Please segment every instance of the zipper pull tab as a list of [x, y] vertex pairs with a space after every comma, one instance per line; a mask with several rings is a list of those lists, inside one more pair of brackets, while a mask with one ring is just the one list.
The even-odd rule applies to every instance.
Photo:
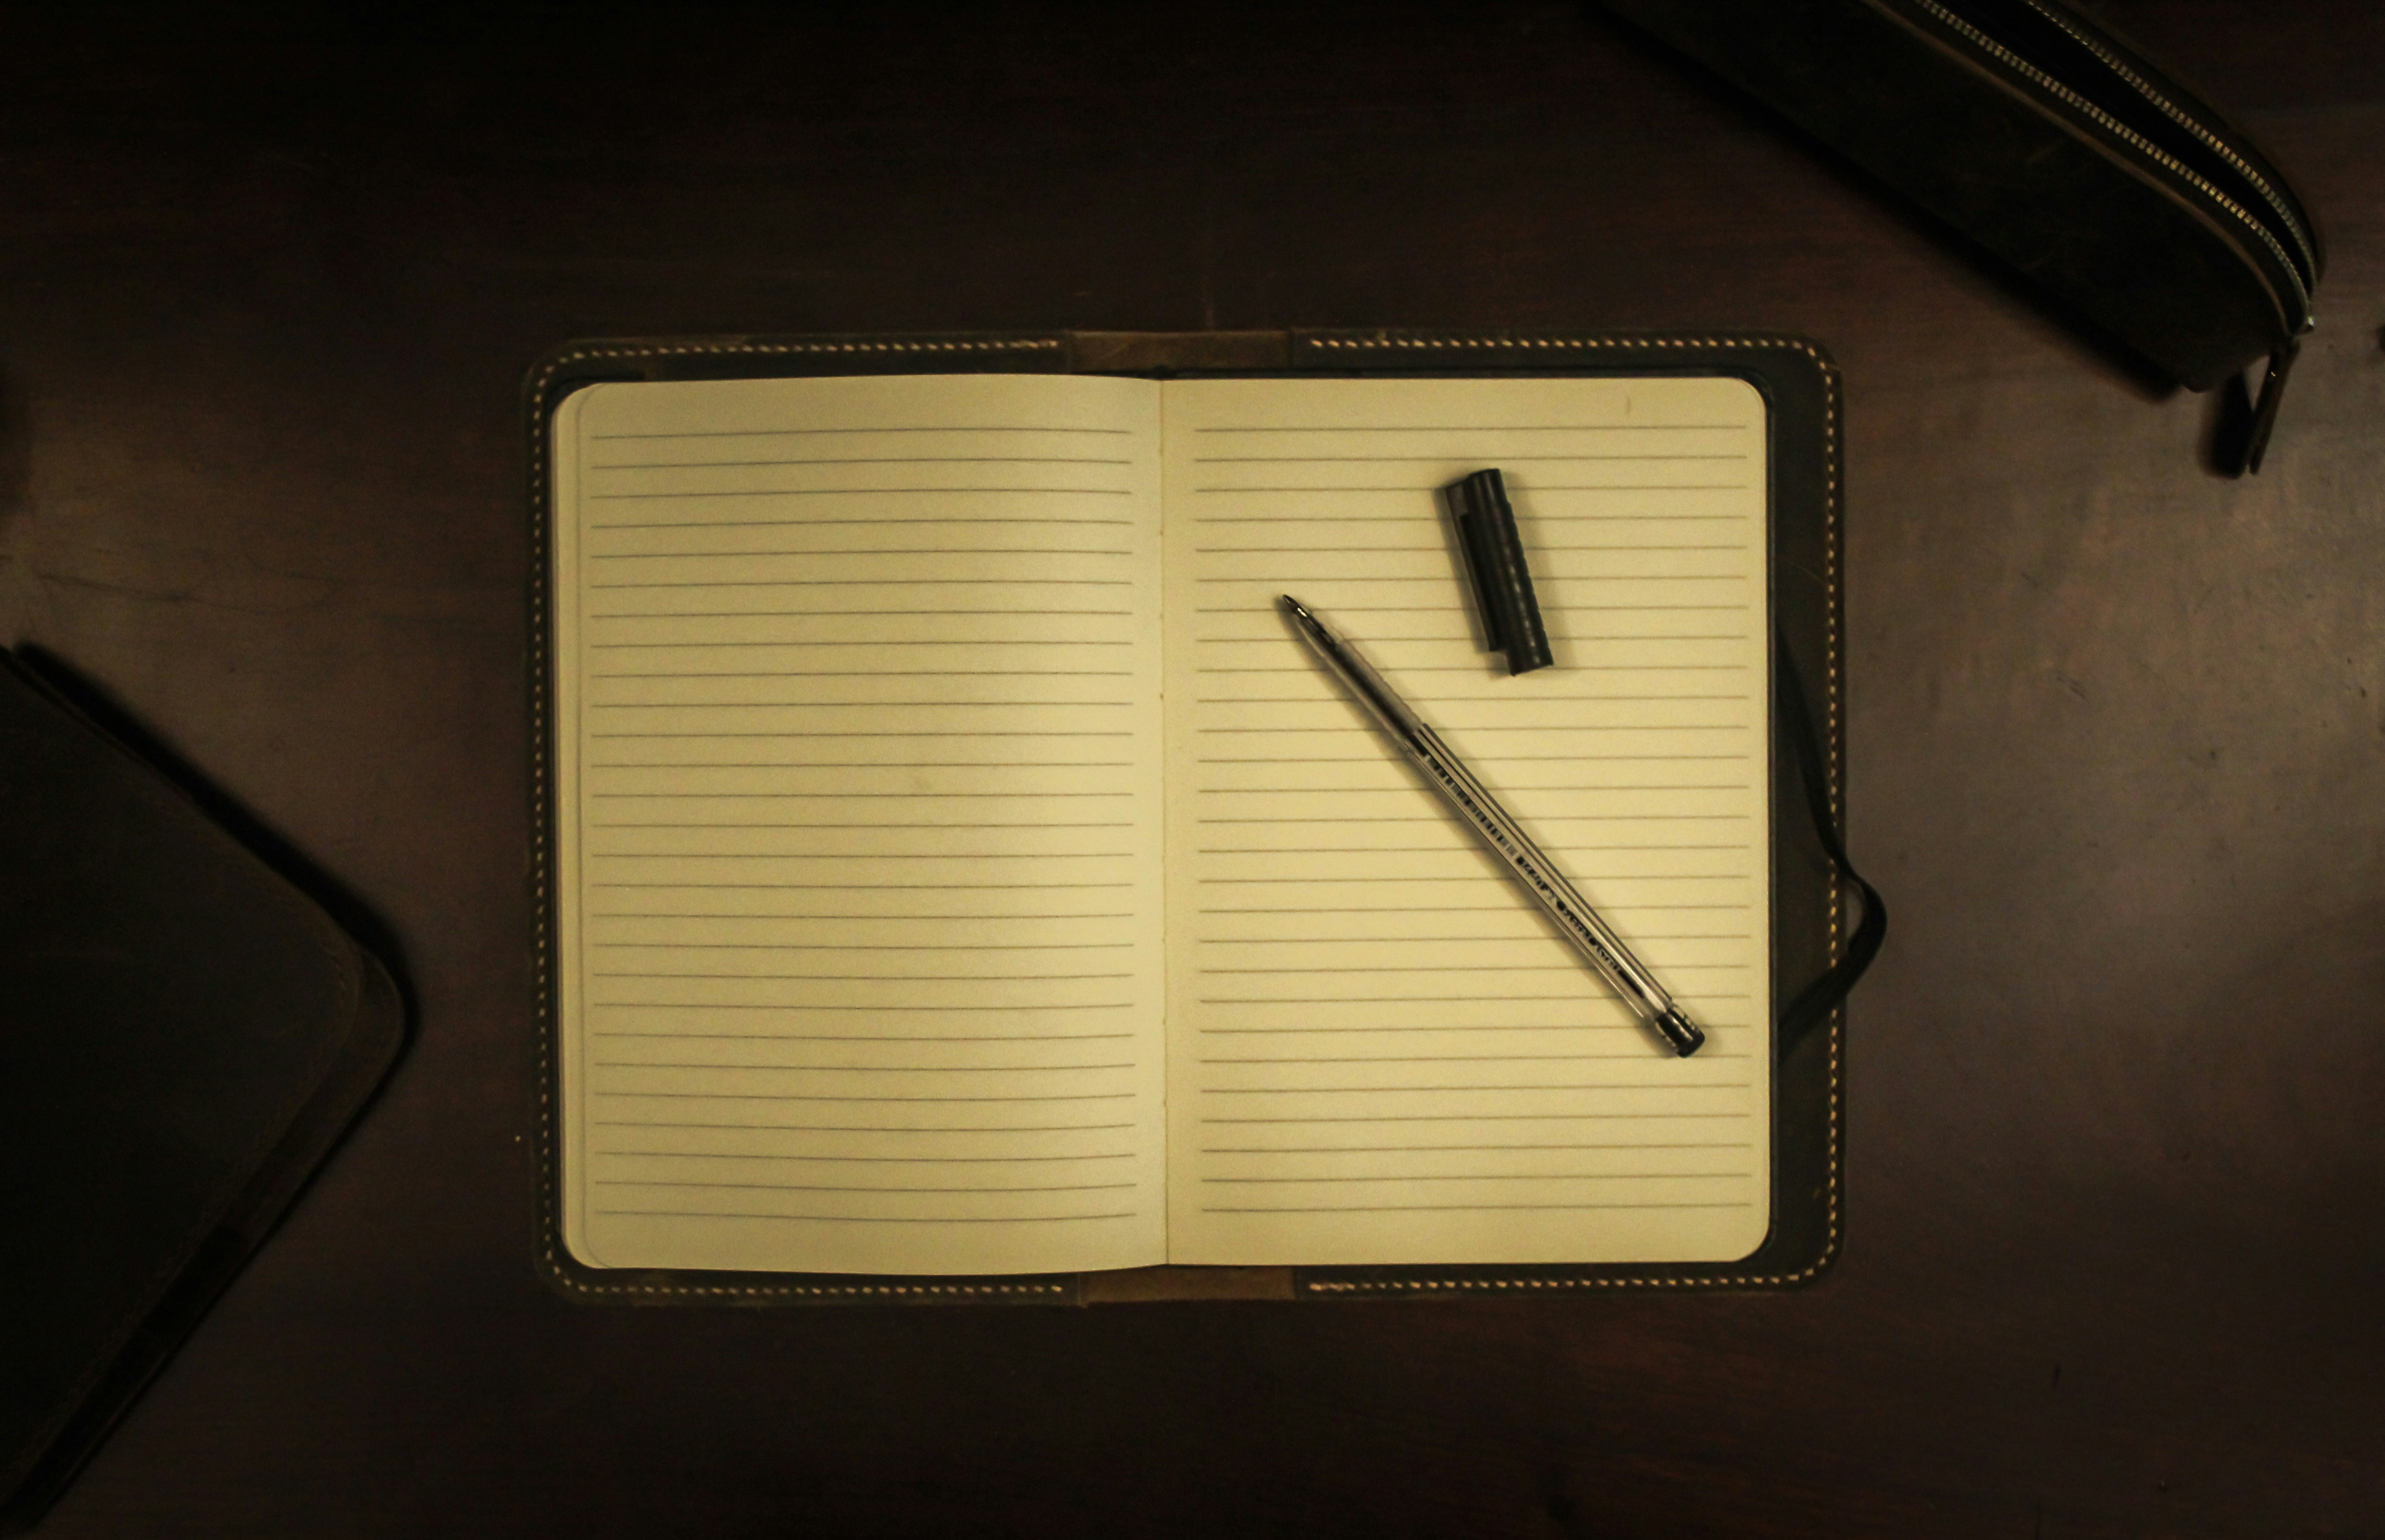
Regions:
[[2258, 472], [2277, 418], [2288, 374], [2299, 354], [2302, 339], [2291, 336], [2272, 352], [2248, 434], [2244, 456], [2244, 468], [2247, 473]]

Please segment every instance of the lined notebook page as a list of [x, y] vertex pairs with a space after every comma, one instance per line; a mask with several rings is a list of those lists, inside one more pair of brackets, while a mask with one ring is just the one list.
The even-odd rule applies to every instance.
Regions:
[[1146, 1265], [1161, 1259], [1164, 1234], [1155, 390], [1144, 381], [982, 376], [597, 385], [569, 397], [556, 421], [558, 842], [565, 1238], [591, 1265], [880, 1273], [1029, 1272]]
[[[1768, 1223], [1767, 646], [1764, 404], [1736, 379], [1173, 382], [1166, 401], [1171, 1261], [1203, 1263], [1442, 1263], [1735, 1260], [1761, 1243]], [[1288, 590], [1349, 636], [1516, 814], [1711, 1036], [1696, 1057], [1677, 1060], [1618, 1003], [1334, 686], [1273, 608]], [[1506, 474], [1557, 664], [1517, 678], [1480, 647], [1437, 488], [1491, 465]]]

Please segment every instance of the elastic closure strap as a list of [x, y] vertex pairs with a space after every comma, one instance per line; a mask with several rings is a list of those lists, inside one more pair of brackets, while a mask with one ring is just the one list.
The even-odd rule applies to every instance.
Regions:
[[1840, 876], [1854, 887], [1862, 897], [1862, 915], [1839, 961], [1804, 988], [1781, 1011], [1779, 1019], [1779, 1055], [1786, 1058], [1848, 995], [1874, 960], [1884, 939], [1887, 926], [1886, 908], [1877, 889], [1854, 868], [1844, 851], [1830, 801], [1826, 765], [1809, 700], [1787, 645], [1775, 631], [1776, 679], [1779, 713], [1804, 790], [1817, 841]]

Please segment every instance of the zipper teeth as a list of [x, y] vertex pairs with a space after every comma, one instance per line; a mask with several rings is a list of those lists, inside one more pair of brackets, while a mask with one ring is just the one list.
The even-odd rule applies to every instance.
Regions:
[[2303, 329], [2312, 313], [2311, 295], [2294, 263], [2272, 231], [2209, 181], [2091, 102], [1934, 0], [1911, 0], [1919, 8], [2031, 82], [2044, 89], [2202, 192], [2257, 236], [2278, 259], [2299, 306], [2299, 316], [2287, 318], [2290, 332]]
[[2314, 276], [2318, 262], [2314, 244], [2290, 202], [2222, 139], [2133, 70], [2111, 49], [2081, 30], [2070, 19], [2038, 0], [2024, 0], [2028, 6], [2103, 60], [2104, 64], [2145, 99], [2210, 148], [2256, 189], [2280, 217]]

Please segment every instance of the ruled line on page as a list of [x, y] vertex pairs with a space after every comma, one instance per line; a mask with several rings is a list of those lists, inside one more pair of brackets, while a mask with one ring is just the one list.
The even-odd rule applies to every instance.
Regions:
[[[610, 970], [597, 969], [590, 971], [589, 977], [647, 981], [661, 979], [729, 979], [747, 981], [800, 980], [814, 982], [918, 982], [921, 975], [911, 974], [830, 974], [802, 972], [765, 972], [756, 970], [730, 972]], [[1125, 979], [1136, 976], [1130, 972], [1054, 974], [968, 974], [941, 972], [931, 976], [939, 983], [1074, 982]], [[621, 943], [614, 943], [603, 950], [624, 950]]]
[[[1127, 770], [1134, 764], [1129, 761], [593, 761], [588, 770], [811, 770], [823, 764], [848, 770]], [[1115, 796], [1109, 791], [1085, 791], [1085, 796]]]
[[741, 1149], [638, 1149], [615, 1144], [595, 1154], [657, 1161], [778, 1161], [781, 1163], [817, 1163], [820, 1166], [1043, 1166], [1055, 1161], [1134, 1161], [1134, 1149], [1060, 1156], [925, 1156], [917, 1153], [899, 1156], [817, 1156], [813, 1154], [776, 1154]]
[[[1627, 1040], [1635, 1045], [1627, 1051], [1578, 1053], [1570, 1056], [1524, 1055], [1520, 1058], [1572, 1057], [1586, 1060], [1623, 1059], [1644, 1060], [1644, 1025], [1635, 1021], [1603, 1025], [1576, 1020], [1554, 1022], [1480, 1023], [1460, 1026], [1435, 1025], [1409, 1026], [1370, 1025], [1242, 1027], [1201, 1029], [1201, 1037], [1260, 1036], [1357, 1038], [1406, 1032], [1492, 1032], [1523, 1034], [1558, 1032], [1598, 1040]], [[1711, 1046], [1697, 1054], [1701, 1063], [1751, 1058], [1752, 1052]], [[1711, 1037], [1726, 1037], [1745, 1029], [1747, 1024], [1709, 1018], [1702, 1023]], [[1105, 1035], [1062, 1036], [1055, 1040], [1093, 1040]], [[626, 1034], [653, 1037], [710, 1037], [706, 1034]], [[1288, 1062], [1270, 1058], [1246, 1061], [1255, 1063]], [[976, 1040], [1013, 1040], [989, 1037]]]
[[[1627, 1056], [1610, 1054], [1480, 1054], [1242, 1057], [1238, 1058], [1207, 1057], [1198, 1061], [1205, 1065], [1221, 1066], [1310, 1065], [1328, 1064], [1409, 1064], [1454, 1062], [1472, 1064], [1541, 1062], [1566, 1063], [1595, 1062], [1617, 1057], [1630, 1057], [1644, 1062], [1645, 1053]], [[1707, 1062], [1707, 1056], [1700, 1054], [1700, 1062]]]
[[906, 425], [856, 424], [836, 427], [776, 425], [758, 428], [593, 432], [584, 435], [590, 442], [620, 441], [703, 439], [730, 437], [756, 438], [851, 435], [909, 435], [1037, 433], [1086, 436], [1132, 437], [1132, 429], [1067, 424], [1047, 423], [993, 425]]
[[592, 739], [618, 739], [647, 740], [666, 739], [904, 739], [926, 738], [1003, 739], [1047, 739], [1056, 738], [1129, 739], [1135, 736], [1129, 730], [1076, 730], [1061, 732], [1017, 731], [1013, 730], [833, 729], [806, 731], [591, 731], [584, 736]]
[[1055, 1104], [1068, 1102], [1132, 1100], [1133, 1092], [1077, 1095], [873, 1096], [814, 1094], [686, 1091], [681, 1092], [600, 1089], [590, 1094], [611, 1100], [725, 1100], [776, 1103], [805, 1102], [886, 1104]]
[[[1204, 485], [1188, 489], [1194, 494], [1359, 493], [1363, 494], [1437, 492], [1442, 489], [1440, 483], [1385, 485], [1332, 485], [1296, 483], [1286, 485]], [[1542, 491], [1659, 491], [1701, 492], [1747, 490], [1747, 483], [1609, 483], [1551, 485], [1536, 489]]]
[[[1411, 945], [1417, 938], [1415, 935], [1335, 935], [1308, 932], [1289, 932], [1269, 936], [1203, 936], [1197, 939], [1197, 945], [1245, 947], [1266, 946]], [[1632, 938], [1635, 943], [1683, 940], [1722, 940], [1743, 942], [1751, 938], [1745, 932], [1678, 932], [1641, 931]], [[1504, 916], [1514, 913], [1513, 904], [1499, 906], [1463, 906], [1453, 911], [1436, 907], [1428, 911], [1412, 908], [1408, 913], [1430, 913], [1439, 917], [1453, 913], [1495, 913]], [[1508, 939], [1505, 935], [1487, 935], [1473, 938], [1487, 941]], [[1539, 938], [1517, 933], [1515, 939], [1536, 942]], [[1217, 914], [1217, 909], [1204, 912]]]
[[867, 1043], [895, 1042], [967, 1043], [997, 1042], [1080, 1042], [1130, 1040], [1131, 1033], [909, 1036], [869, 1034], [844, 1034], [640, 1032], [596, 1030], [590, 1037], [599, 1040], [611, 1038], [681, 1041], [858, 1042]]
[[755, 1061], [665, 1062], [591, 1059], [593, 1067], [674, 1070], [741, 1069], [794, 1074], [838, 1073], [907, 1074], [943, 1074], [1058, 1073], [1130, 1070], [1136, 1066], [1130, 1062], [1087, 1064], [959, 1065], [888, 1065], [802, 1063], [798, 1064], [775, 1064]]
[[911, 485], [907, 486], [781, 488], [694, 491], [660, 491], [624, 492], [592, 492], [584, 494], [590, 501], [643, 501], [764, 497], [777, 499], [864, 495], [913, 495], [934, 494], [977, 495], [988, 493], [1115, 496], [1131, 495], [1129, 489], [1052, 486], [999, 486]]
[[[1446, 1003], [1450, 1006], [1477, 1006], [1483, 1001], [1483, 994], [1205, 994], [1199, 1000], [1206, 1006], [1367, 1006], [1367, 1010], [1386, 1006], [1427, 1006], [1430, 1003]], [[1517, 994], [1501, 991], [1495, 999], [1500, 1004], [1519, 1001], [1579, 1001], [1579, 994]], [[1746, 994], [1728, 994], [1717, 989], [1701, 989], [1697, 997], [1703, 1001], [1716, 1001], [1719, 999], [1746, 999]], [[1216, 1032], [1222, 1027], [1201, 1027], [1205, 1032]]]
[[1203, 424], [1190, 429], [1197, 435], [1302, 433], [1356, 436], [1367, 434], [1433, 435], [1452, 436], [1482, 434], [1496, 438], [1532, 433], [1668, 432], [1699, 431], [1748, 431], [1751, 425], [1743, 421], [1733, 420], [1706, 423], [1615, 423], [1511, 424], [1500, 421], [1365, 424], [1338, 421], [1329, 426], [1273, 424]]
[[[1750, 457], [1746, 453], [1607, 453], [1567, 454], [1519, 453], [1504, 449], [1499, 455], [1505, 465], [1544, 463], [1569, 465], [1617, 461], [1671, 464], [1721, 461], [1742, 461]], [[1382, 463], [1447, 463], [1448, 455], [1384, 454], [1325, 455], [1197, 455], [1192, 458], [1195, 465], [1247, 464], [1277, 466], [1312, 464], [1344, 465], [1369, 465]]]
[[1443, 1183], [1490, 1181], [1511, 1182], [1670, 1181], [1688, 1180], [1744, 1180], [1754, 1174], [1743, 1169], [1721, 1172], [1666, 1171], [1617, 1173], [1492, 1173], [1473, 1174], [1411, 1172], [1393, 1174], [1345, 1175], [1204, 1176], [1204, 1186], [1316, 1186], [1399, 1183]]
[[1210, 1147], [1202, 1151], [1206, 1154], [1322, 1154], [1334, 1155], [1430, 1152], [1443, 1153], [1509, 1153], [1527, 1150], [1541, 1151], [1717, 1149], [1737, 1149], [1737, 1141], [1612, 1140], [1596, 1142], [1516, 1142], [1455, 1145], [1445, 1143], [1386, 1145], [1237, 1146]]
[[[1513, 913], [1513, 904], [1501, 902], [1474, 904], [1436, 902], [1431, 904], [1389, 904], [1327, 906], [1205, 906], [1202, 913], [1215, 914], [1253, 913], [1273, 914], [1387, 913], [1428, 913], [1437, 915], [1457, 913]], [[1644, 903], [1635, 906], [1642, 911], [1727, 911], [1750, 909], [1752, 904], [1744, 903]]]
[[597, 881], [587, 884], [590, 890], [626, 889], [805, 891], [808, 890], [859, 891], [1060, 891], [1130, 888], [1128, 882], [943, 883], [792, 883], [788, 882], [734, 883], [713, 881], [699, 883]]
[[[1290, 516], [1206, 515], [1202, 522], [1206, 527], [1260, 523], [1275, 528], [1311, 524], [1362, 523], [1401, 526], [1438, 525], [1439, 519], [1434, 515], [1323, 514], [1310, 512]], [[1699, 514], [1679, 513], [1574, 515], [1552, 516], [1543, 513], [1536, 521], [1542, 525], [1624, 522], [1743, 523], [1748, 515], [1741, 514]]]
[[1010, 515], [1002, 517], [923, 517], [915, 515], [859, 518], [686, 520], [592, 522], [587, 528], [593, 532], [679, 528], [880, 528], [891, 526], [968, 526], [999, 527], [1045, 525], [1130, 528], [1135, 521], [1126, 518]]
[[1042, 1134], [1127, 1131], [1138, 1126], [1132, 1123], [1041, 1124], [803, 1124], [742, 1122], [735, 1123], [596, 1119], [592, 1125], [605, 1127], [668, 1128], [804, 1133], [930, 1135]]
[[[1444, 585], [1453, 579], [1446, 574], [1395, 576], [1368, 573], [1359, 576], [1320, 565], [1317, 569], [1305, 571], [1277, 569], [1255, 578], [1248, 575], [1203, 576], [1192, 579], [1198, 584], [1231, 584], [1248, 590], [1255, 583], [1263, 588], [1287, 583], [1339, 581], [1372, 585], [1401, 583]], [[1573, 583], [1599, 582], [1640, 588], [1657, 583], [1679, 582], [1745, 582], [1746, 574], [1669, 573], [1640, 575], [1572, 574], [1560, 576]]]
[[[1027, 1013], [1077, 1011], [1123, 1011], [1134, 1008], [1134, 1000], [1113, 1000], [1068, 1002], [939, 1004], [836, 1003], [699, 1000], [607, 1000], [590, 1001], [593, 1008], [622, 1010], [665, 1010], [681, 1012], [766, 1012], [777, 1013], [817, 1012], [846, 1016], [862, 1016], [879, 1012], [950, 1014], [961, 1012], [1001, 1013]], [[933, 1040], [961, 1040], [943, 1037]]]
[[952, 464], [966, 465], [1069, 464], [1123, 466], [1133, 464], [1130, 459], [1070, 456], [975, 455], [966, 456], [922, 455], [915, 456], [848, 457], [803, 457], [742, 460], [689, 460], [631, 462], [590, 461], [587, 467], [592, 473], [607, 471], [828, 465], [880, 465], [909, 466]]
[[1296, 1214], [1300, 1215], [1442, 1212], [1462, 1214], [1480, 1214], [1505, 1211], [1570, 1211], [1647, 1209], [1652, 1210], [1746, 1209], [1753, 1206], [1750, 1198], [1704, 1202], [1676, 1202], [1655, 1201], [1624, 1202], [1414, 1204], [1410, 1205], [1355, 1204], [1285, 1206], [1205, 1207], [1205, 1212], [1234, 1214]]
[[1264, 1087], [1204, 1086], [1200, 1094], [1220, 1096], [1280, 1096], [1440, 1094], [1457, 1092], [1500, 1092], [1519, 1091], [1540, 1094], [1554, 1092], [1662, 1090], [1672, 1096], [1690, 1091], [1748, 1089], [1750, 1082], [1682, 1083], [1676, 1081], [1599, 1081], [1581, 1083], [1536, 1080], [1520, 1083], [1439, 1083], [1410, 1085], [1372, 1085], [1354, 1086], [1311, 1085]]
[[592, 672], [586, 677], [592, 680], [718, 678], [928, 678], [1130, 677], [1131, 669], [1019, 669], [1001, 670], [936, 669], [857, 669], [807, 670], [788, 668], [772, 670]]
[[612, 581], [585, 583], [584, 587], [593, 590], [651, 590], [732, 589], [838, 588], [862, 587], [912, 589], [929, 587], [1093, 587], [1125, 590], [1133, 586], [1127, 578], [1029, 578], [924, 577], [905, 578], [786, 578], [704, 581]]
[[668, 1209], [598, 1208], [593, 1211], [604, 1215], [667, 1218], [672, 1220], [767, 1220], [825, 1223], [892, 1225], [1020, 1225], [1079, 1222], [1131, 1220], [1140, 1216], [1140, 1210], [1127, 1210], [1057, 1215], [989, 1215], [960, 1213], [918, 1215], [844, 1214], [757, 1211], [707, 1211], [676, 1207]]
[[[591, 801], [656, 800], [696, 801], [774, 800], [778, 801], [840, 800], [886, 801], [917, 800], [974, 800], [1023, 798], [1055, 801], [1132, 797], [1129, 791], [1056, 791], [1036, 790], [1008, 791], [925, 792], [776, 790], [745, 792], [706, 791], [603, 792], [590, 794]], [[947, 826], [933, 823], [882, 826], [935, 827]], [[719, 768], [706, 765], [675, 765], [671, 768]], [[681, 826], [724, 826], [714, 825]], [[980, 761], [975, 767], [1007, 767]], [[737, 826], [815, 826], [760, 825]]]
[[990, 647], [1063, 647], [1078, 650], [1106, 647], [1131, 647], [1132, 641], [1063, 638], [1005, 638], [977, 642], [941, 638], [926, 639], [873, 639], [851, 640], [756, 640], [676, 641], [618, 641], [588, 644], [594, 651], [634, 649], [659, 651], [732, 647], [749, 652], [767, 649], [824, 649], [846, 647], [883, 648], [932, 646], [970, 648], [980, 652]]
[[1041, 548], [1030, 545], [993, 547], [945, 547], [905, 549], [838, 547], [787, 547], [685, 551], [640, 551], [589, 553], [584, 559], [596, 562], [684, 560], [718, 560], [763, 557], [797, 556], [812, 559], [898, 555], [926, 557], [941, 555], [999, 555], [1126, 557], [1133, 553], [1130, 551], [1105, 548]]
[[[602, 1177], [591, 1179], [593, 1188], [633, 1187], [649, 1191], [726, 1192], [771, 1191], [814, 1194], [865, 1195], [880, 1198], [918, 1195], [1034, 1195], [1133, 1190], [1137, 1183], [1001, 1185], [950, 1185], [739, 1183], [714, 1181], [676, 1181]], [[871, 1216], [882, 1222], [886, 1216]]]
[[[1745, 791], [1745, 782], [1616, 783], [1586, 782], [1582, 783], [1554, 783], [1539, 786], [1540, 789], [1619, 793], [1644, 791], [1685, 792], [1703, 791]], [[1366, 795], [1406, 795], [1413, 788], [1397, 784], [1392, 786], [1306, 785], [1282, 789], [1302, 794]], [[1256, 790], [1263, 794], [1270, 789], [1236, 787], [1207, 787], [1196, 789], [1196, 796], [1235, 796]]]
[[[1359, 975], [1375, 978], [1394, 975], [1466, 974], [1477, 973], [1505, 975], [1542, 973], [1563, 975], [1580, 971], [1578, 962], [1556, 962], [1542, 964], [1445, 962], [1363, 966], [1305, 965], [1280, 967], [1228, 967], [1212, 963], [1204, 968], [1205, 977], [1240, 977], [1281, 975], [1311, 978], [1341, 974]], [[1743, 963], [1693, 964], [1676, 962], [1667, 970], [1676, 973], [1692, 969], [1713, 970], [1745, 970], [1751, 965]]]
[[[1295, 1125], [1349, 1124], [1551, 1122], [1607, 1124], [1617, 1121], [1656, 1121], [1744, 1120], [1756, 1115], [1745, 1111], [1708, 1112], [1603, 1111], [1592, 1115], [1573, 1113], [1488, 1113], [1366, 1114], [1336, 1116], [1211, 1117], [1203, 1120], [1208, 1125]], [[1730, 1148], [1742, 1149], [1746, 1145], [1735, 1141]]]

